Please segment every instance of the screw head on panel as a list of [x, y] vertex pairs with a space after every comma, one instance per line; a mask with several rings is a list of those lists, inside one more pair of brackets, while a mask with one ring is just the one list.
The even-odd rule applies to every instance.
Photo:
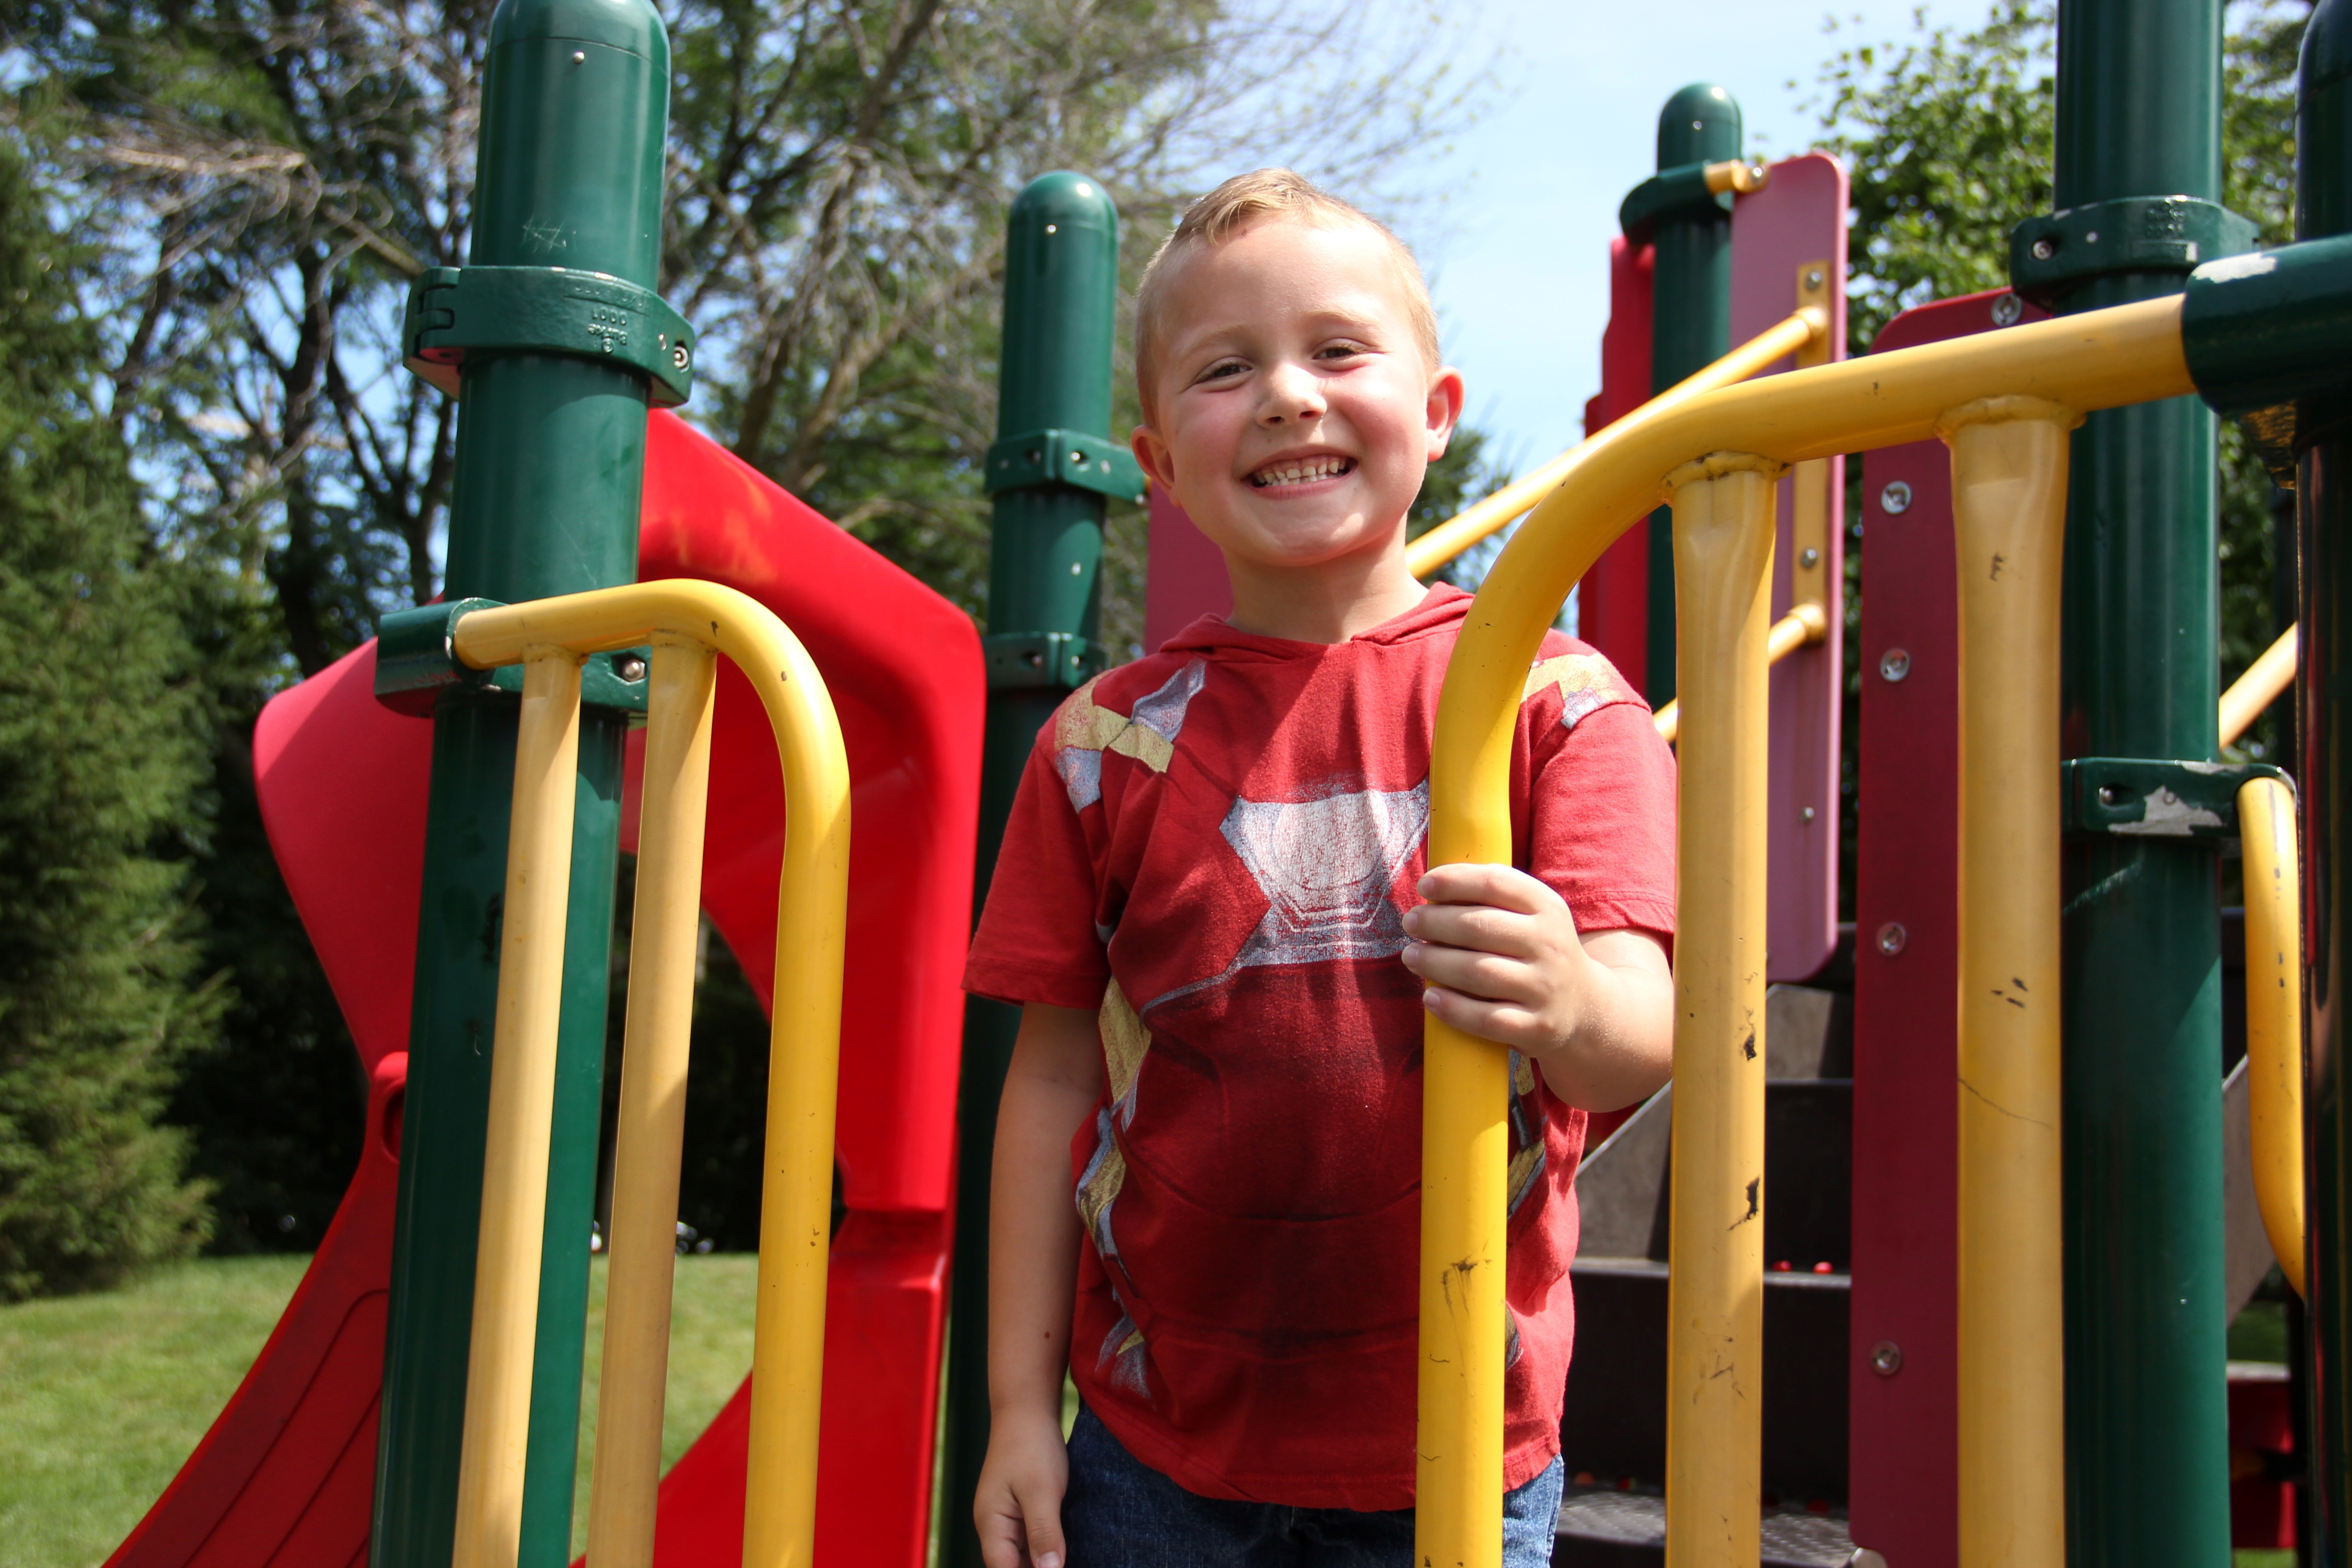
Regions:
[[1990, 308], [1990, 316], [1996, 326], [2005, 327], [2015, 324], [2022, 316], [2022, 301], [2015, 293], [2003, 293], [1994, 300]]
[[688, 347], [682, 342], [673, 347], [671, 354], [672, 363], [677, 370], [683, 371], [687, 369], [690, 362], [690, 353]]
[[1882, 956], [1892, 958], [1903, 952], [1907, 944], [1907, 931], [1901, 923], [1890, 921], [1880, 926], [1875, 937], [1875, 945]]
[[1801, 569], [1811, 570], [1820, 563], [1820, 552], [1816, 549], [1808, 547], [1801, 552], [1799, 557], [1799, 564]]
[[1906, 481], [1895, 480], [1888, 483], [1882, 490], [1880, 498], [1882, 508], [1890, 514], [1899, 514], [1908, 510], [1913, 502], [1913, 492]]
[[1879, 1341], [1873, 1348], [1870, 1356], [1870, 1363], [1874, 1373], [1885, 1377], [1891, 1377], [1900, 1371], [1903, 1362], [1903, 1353], [1900, 1346], [1893, 1341]]
[[1882, 678], [1890, 682], [1900, 682], [1907, 677], [1911, 668], [1911, 658], [1906, 650], [1899, 648], [1889, 648], [1881, 658], [1878, 667]]
[[2049, 260], [2055, 253], [2055, 247], [2051, 239], [2045, 237], [2036, 239], [2031, 247], [2033, 258], [2039, 260]]
[[647, 672], [647, 663], [643, 658], [633, 655], [626, 655], [614, 659], [614, 669], [619, 679], [625, 682], [634, 683], [644, 679]]

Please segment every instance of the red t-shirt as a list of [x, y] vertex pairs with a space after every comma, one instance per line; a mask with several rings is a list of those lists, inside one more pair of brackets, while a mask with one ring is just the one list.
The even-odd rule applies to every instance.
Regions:
[[[1107, 672], [1071, 695], [1039, 735], [1016, 798], [965, 976], [968, 990], [1001, 1000], [1100, 1010], [1106, 1097], [1071, 1145], [1076, 1203], [1085, 1225], [1071, 1371], [1090, 1408], [1137, 1458], [1197, 1494], [1311, 1507], [1388, 1510], [1412, 1504], [1423, 1014], [1400, 921], [1424, 866], [1431, 734], [1444, 668], [1471, 598], [1440, 586], [1410, 613], [1330, 647], [1255, 636], [1204, 616], [1150, 657]], [[1554, 633], [1528, 674], [1513, 751], [1514, 860], [1561, 893], [1582, 931], [1636, 928], [1670, 939], [1674, 919], [1674, 763], [1643, 704], [1599, 653]], [[1578, 1230], [1572, 1185], [1587, 1118], [1553, 1097], [1514, 1052], [1506, 1486], [1522, 1485], [1554, 1456], [1573, 1324], [1566, 1277]]]

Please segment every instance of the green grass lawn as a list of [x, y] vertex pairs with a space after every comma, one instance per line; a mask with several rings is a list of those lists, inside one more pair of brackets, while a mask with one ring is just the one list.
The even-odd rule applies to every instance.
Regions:
[[[158, 1496], [234, 1390], [297, 1286], [308, 1260], [299, 1257], [202, 1260], [163, 1271], [118, 1292], [0, 1307], [0, 1564], [7, 1568], [86, 1568], [102, 1562]], [[678, 1259], [663, 1462], [674, 1461], [732, 1394], [750, 1363], [756, 1258], [715, 1254]], [[604, 1264], [593, 1264], [575, 1552], [584, 1533], [586, 1479], [591, 1473]]]

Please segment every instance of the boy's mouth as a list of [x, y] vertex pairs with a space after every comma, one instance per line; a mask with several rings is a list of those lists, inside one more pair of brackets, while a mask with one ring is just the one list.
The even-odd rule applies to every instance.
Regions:
[[1325, 479], [1343, 476], [1352, 470], [1356, 464], [1354, 459], [1336, 455], [1323, 455], [1313, 457], [1281, 460], [1269, 464], [1248, 476], [1248, 483], [1261, 489], [1309, 483]]

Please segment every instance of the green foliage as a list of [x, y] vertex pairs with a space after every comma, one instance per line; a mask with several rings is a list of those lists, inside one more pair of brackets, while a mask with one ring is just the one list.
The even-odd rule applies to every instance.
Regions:
[[208, 1044], [222, 998], [216, 985], [195, 983], [198, 956], [184, 867], [170, 857], [174, 834], [187, 829], [204, 761], [179, 573], [152, 548], [123, 444], [94, 404], [95, 333], [77, 309], [75, 256], [50, 233], [41, 197], [13, 147], [0, 141], [0, 629], [16, 668], [0, 688], [0, 903], [10, 927], [0, 951], [0, 1300], [100, 1287], [197, 1246], [206, 1226], [202, 1188], [183, 1177], [184, 1137], [156, 1125], [179, 1058]]
[[1821, 70], [1822, 146], [1847, 164], [1852, 192], [1848, 307], [1849, 353], [1864, 354], [1894, 315], [1927, 300], [2006, 286], [2008, 234], [2020, 220], [2051, 210], [2055, 101], [2048, 74], [2053, 58], [2054, 22], [2050, 0], [2001, 0], [1983, 27], [1965, 33], [1941, 27], [1903, 45], [1858, 46], [1842, 51]]

